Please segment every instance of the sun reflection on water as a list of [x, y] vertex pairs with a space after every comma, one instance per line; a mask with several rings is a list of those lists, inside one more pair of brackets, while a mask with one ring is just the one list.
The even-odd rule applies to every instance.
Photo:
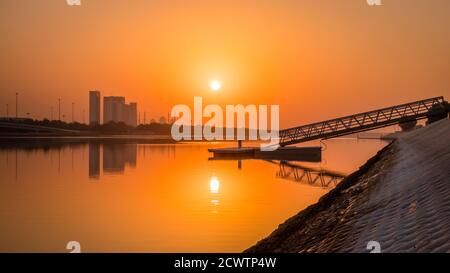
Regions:
[[214, 194], [220, 193], [219, 192], [220, 186], [220, 182], [216, 176], [212, 176], [210, 182], [210, 192]]
[[[217, 177], [213, 175], [210, 180], [210, 190], [211, 194], [216, 195], [219, 193], [220, 187], [220, 182]], [[217, 198], [217, 196], [213, 196], [215, 197], [210, 201], [213, 207], [212, 211], [210, 211], [214, 214], [218, 214], [218, 207], [220, 202]]]

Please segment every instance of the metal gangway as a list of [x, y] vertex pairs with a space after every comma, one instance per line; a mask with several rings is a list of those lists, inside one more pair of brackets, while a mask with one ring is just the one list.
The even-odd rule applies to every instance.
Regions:
[[284, 146], [319, 139], [327, 139], [372, 130], [406, 122], [423, 119], [438, 114], [447, 113], [448, 111], [444, 97], [441, 96], [408, 103], [371, 111], [329, 120], [301, 126], [280, 131], [279, 135], [280, 139], [280, 146]]

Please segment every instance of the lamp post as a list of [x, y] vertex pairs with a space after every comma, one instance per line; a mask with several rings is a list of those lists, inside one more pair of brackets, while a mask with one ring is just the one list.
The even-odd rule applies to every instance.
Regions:
[[74, 107], [75, 103], [73, 101], [72, 103], [72, 124], [74, 121]]
[[17, 91], [15, 95], [16, 95], [16, 118], [18, 118], [18, 98], [19, 94]]
[[58, 120], [61, 121], [61, 98], [58, 98]]

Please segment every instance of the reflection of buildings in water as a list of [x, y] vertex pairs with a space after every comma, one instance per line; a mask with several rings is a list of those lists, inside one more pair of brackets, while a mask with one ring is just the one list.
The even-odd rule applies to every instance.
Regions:
[[[18, 181], [18, 172], [19, 166], [18, 168], [19, 163], [18, 156], [18, 149], [15, 149], [14, 152], [14, 157], [13, 161], [14, 161], [15, 177], [15, 181]], [[9, 161], [9, 151], [7, 148], [4, 153], [5, 153], [6, 157], [6, 168], [9, 169], [10, 162]]]
[[[110, 174], [123, 173], [127, 164], [132, 167], [136, 167], [137, 155], [137, 144], [102, 144], [103, 156], [103, 173]], [[100, 175], [100, 144], [90, 143], [89, 146], [89, 177], [93, 179], [98, 179]]]
[[139, 145], [135, 143], [128, 144], [118, 143], [106, 143], [102, 144], [96, 143], [89, 143], [89, 178], [94, 179], [98, 179], [100, 176], [100, 171], [101, 159], [102, 157], [103, 172], [106, 174], [119, 174], [124, 172], [127, 165], [132, 167], [136, 167], [138, 152], [140, 157], [146, 158], [146, 155], [150, 155], [155, 152], [160, 153], [167, 153], [169, 159], [175, 158], [176, 150], [175, 145], [161, 145], [157, 146], [145, 145]]
[[123, 173], [127, 164], [133, 167], [137, 166], [136, 165], [137, 153], [137, 144], [129, 144], [125, 145], [121, 144], [103, 144], [103, 171], [106, 173]]
[[140, 144], [138, 148], [138, 154], [139, 158], [147, 158], [147, 156], [153, 156], [156, 152], [160, 155], [162, 155], [166, 154], [168, 159], [175, 159], [176, 157], [176, 145], [170, 144], [165, 145], [161, 144], [157, 145], [151, 144]]
[[89, 178], [96, 179], [98, 179], [100, 175], [100, 145], [96, 143], [90, 143], [89, 146]]

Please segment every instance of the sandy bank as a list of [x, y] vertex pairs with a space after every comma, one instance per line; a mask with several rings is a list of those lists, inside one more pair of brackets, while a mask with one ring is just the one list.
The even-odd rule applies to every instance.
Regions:
[[446, 119], [420, 129], [404, 134], [391, 144], [383, 149], [356, 172], [344, 179], [336, 188], [320, 199], [318, 203], [309, 207], [286, 221], [268, 237], [245, 252], [369, 252], [366, 248], [369, 241], [378, 241], [381, 245], [381, 252], [450, 252], [450, 120]]

